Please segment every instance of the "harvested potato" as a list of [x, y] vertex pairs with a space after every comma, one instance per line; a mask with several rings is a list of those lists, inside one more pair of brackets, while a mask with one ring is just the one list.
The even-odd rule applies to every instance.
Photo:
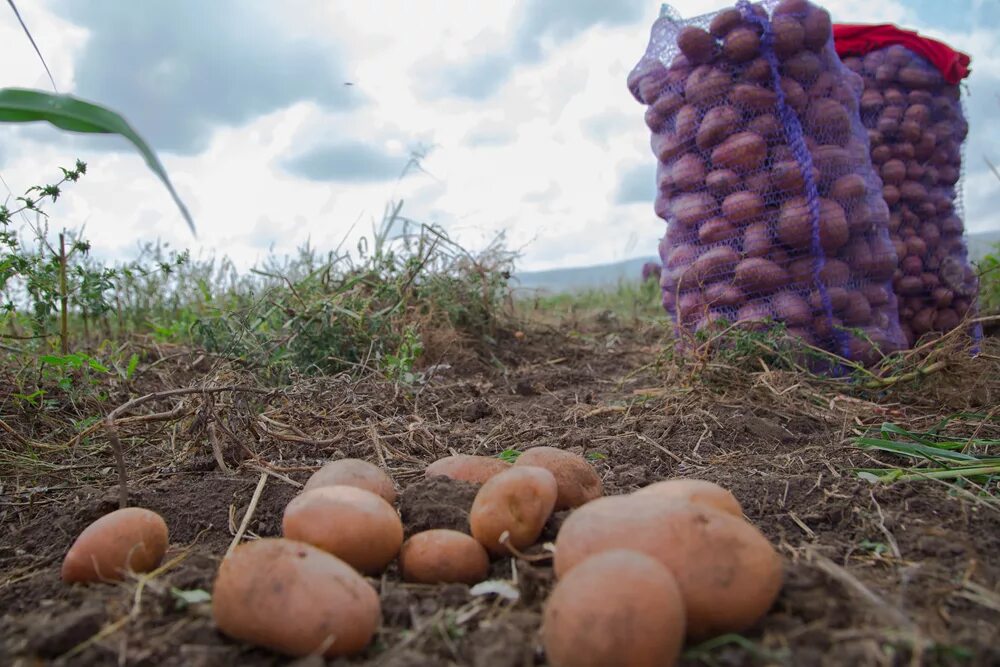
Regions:
[[136, 507], [129, 507], [114, 511], [101, 517], [86, 527], [76, 539], [64, 557], [61, 569], [61, 579], [68, 583], [110, 581], [122, 581], [128, 572], [144, 573], [154, 570], [161, 562], [168, 545], [168, 527], [160, 515], [150, 510]]
[[441, 458], [427, 466], [424, 473], [426, 477], [443, 476], [459, 481], [482, 484], [495, 475], [511, 467], [509, 463], [494, 457], [461, 454]]
[[699, 503], [743, 519], [743, 513], [741, 505], [731, 492], [716, 484], [707, 480], [683, 478], [676, 478], [654, 483], [636, 491], [631, 495], [638, 496], [651, 495], [655, 494], [661, 497], [678, 499], [694, 503]]
[[687, 636], [695, 641], [726, 633], [744, 631], [758, 621], [772, 605], [780, 590], [782, 581], [782, 561], [760, 531], [746, 521], [703, 505], [650, 494], [642, 496], [622, 496], [601, 498], [578, 509], [565, 520], [557, 536], [554, 568], [557, 578], [566, 577], [590, 557], [614, 549], [632, 549], [656, 558], [675, 575], [687, 611]]
[[767, 144], [761, 136], [751, 132], [739, 132], [728, 137], [711, 152], [711, 160], [714, 167], [724, 169], [731, 169], [739, 173], [744, 174], [759, 169], [763, 164], [767, 156]]
[[539, 446], [527, 449], [517, 459], [515, 466], [533, 466], [543, 468], [552, 473], [556, 480], [558, 489], [555, 510], [575, 508], [603, 495], [603, 487], [600, 477], [591, 463], [581, 456], [555, 447]]
[[706, 112], [698, 127], [695, 142], [698, 148], [706, 150], [716, 146], [736, 131], [740, 120], [740, 115], [734, 108], [728, 105], [721, 105], [712, 108]]
[[212, 591], [212, 611], [214, 622], [220, 631], [232, 638], [293, 656], [306, 656], [317, 653], [329, 658], [358, 654], [369, 644], [380, 624], [381, 614], [379, 597], [374, 588], [344, 561], [311, 545], [286, 539], [265, 538], [240, 545], [222, 561]]
[[678, 585], [670, 571], [656, 559], [640, 552], [627, 550], [609, 550], [589, 558], [558, 581], [544, 606], [541, 633], [548, 663], [554, 667], [667, 666], [674, 665], [679, 658], [685, 635], [685, 609]]
[[391, 504], [396, 500], [396, 490], [391, 479], [381, 468], [364, 460], [349, 458], [329, 462], [312, 474], [302, 490], [307, 491], [324, 486], [345, 485], [364, 489], [377, 494]]
[[773, 261], [760, 257], [752, 257], [742, 261], [736, 266], [734, 284], [745, 293], [751, 295], [761, 295], [774, 291], [787, 282], [789, 278], [788, 273]]
[[702, 64], [708, 62], [713, 58], [715, 49], [715, 40], [711, 34], [700, 28], [693, 26], [687, 26], [680, 31], [677, 36], [677, 44], [681, 51], [692, 64]]
[[734, 63], [742, 63], [750, 60], [758, 56], [760, 52], [760, 37], [756, 29], [746, 26], [737, 26], [729, 31], [724, 38], [722, 51], [723, 57]]
[[765, 202], [761, 196], [753, 192], [737, 192], [730, 195], [723, 200], [721, 207], [724, 216], [732, 225], [741, 226], [753, 222], [761, 218], [765, 211]]
[[303, 492], [291, 500], [285, 508], [282, 523], [282, 533], [285, 538], [310, 544], [338, 557], [362, 573], [374, 575], [382, 572], [397, 555], [403, 540], [403, 527], [396, 510], [380, 496], [360, 488], [345, 486], [326, 486]]
[[[486, 482], [476, 495], [469, 516], [471, 535], [493, 555], [506, 555], [510, 553], [507, 543], [520, 550], [532, 545], [539, 537], [546, 522], [554, 509], [558, 496], [558, 484], [554, 475], [548, 469], [525, 465], [519, 465], [500, 473]], [[506, 541], [500, 541], [506, 534]]]
[[399, 556], [400, 568], [404, 581], [424, 584], [461, 583], [472, 585], [484, 580], [489, 574], [489, 557], [483, 546], [471, 536], [461, 532], [445, 529], [432, 529], [415, 534], [403, 543]]

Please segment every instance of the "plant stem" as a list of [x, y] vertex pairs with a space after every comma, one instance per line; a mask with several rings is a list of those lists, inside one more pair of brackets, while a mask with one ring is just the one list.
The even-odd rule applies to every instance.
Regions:
[[61, 316], [60, 339], [61, 354], [65, 355], [68, 354], [68, 299], [67, 276], [67, 258], [65, 246], [65, 237], [64, 233], [59, 233], [60, 249], [60, 254], [59, 258], [60, 262], [59, 276], [60, 284], [60, 302]]

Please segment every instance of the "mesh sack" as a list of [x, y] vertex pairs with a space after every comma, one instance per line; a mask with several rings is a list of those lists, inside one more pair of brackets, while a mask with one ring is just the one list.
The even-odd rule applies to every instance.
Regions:
[[[964, 318], [974, 316], [978, 285], [977, 275], [968, 261], [960, 199], [962, 149], [969, 129], [962, 108], [958, 81], [969, 72], [965, 67], [956, 73], [929, 60], [896, 40], [906, 39], [912, 49], [923, 50], [920, 36], [888, 26], [838, 26], [838, 34], [848, 34], [852, 39], [837, 39], [837, 48], [844, 57], [844, 64], [864, 78], [864, 91], [859, 102], [862, 121], [868, 130], [872, 160], [884, 183], [883, 196], [890, 209], [889, 233], [901, 263], [894, 276], [894, 290], [898, 297], [900, 325], [911, 347], [923, 334], [947, 332], [959, 326]], [[976, 337], [980, 334], [978, 324], [971, 333]], [[939, 50], [944, 46], [927, 39]], [[932, 49], [927, 56], [934, 57], [939, 54]], [[882, 39], [870, 39], [872, 31]], [[944, 58], [945, 63], [955, 62], [953, 58]]]
[[870, 160], [867, 133], [857, 113], [862, 80], [843, 66], [833, 47], [829, 13], [803, 0], [772, 1], [754, 4], [742, 0], [732, 9], [680, 21], [668, 10], [654, 23], [646, 52], [629, 76], [628, 87], [646, 109], [652, 149], [658, 161], [655, 213], [668, 222], [661, 244], [663, 304], [681, 334], [696, 332], [721, 321], [753, 326], [776, 320], [809, 343], [852, 360], [874, 363], [881, 355], [904, 347], [892, 281], [899, 260], [888, 235], [889, 211], [882, 197], [882, 183]]

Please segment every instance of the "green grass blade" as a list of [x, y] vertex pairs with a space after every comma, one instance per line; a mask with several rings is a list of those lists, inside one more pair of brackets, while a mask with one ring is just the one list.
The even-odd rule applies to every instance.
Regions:
[[57, 87], [55, 83], [54, 78], [41, 52], [13, 0], [8, 0], [8, 3], [14, 13], [24, 32], [40, 60], [51, 82], [53, 89], [57, 91]]
[[977, 457], [963, 453], [926, 445], [914, 443], [902, 443], [883, 439], [862, 437], [856, 439], [857, 445], [863, 449], [874, 449], [916, 458], [945, 459], [956, 461], [978, 461]]
[[116, 134], [130, 141], [143, 157], [147, 165], [161, 180], [171, 195], [192, 232], [196, 233], [193, 219], [172, 185], [163, 167], [151, 148], [123, 117], [111, 110], [69, 95], [52, 94], [37, 90], [16, 88], [0, 88], [0, 122], [30, 122], [45, 121], [63, 130], [82, 133]]

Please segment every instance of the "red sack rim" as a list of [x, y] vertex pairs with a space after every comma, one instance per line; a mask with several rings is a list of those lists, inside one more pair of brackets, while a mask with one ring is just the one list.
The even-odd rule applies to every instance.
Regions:
[[942, 42], [920, 35], [916, 32], [902, 29], [892, 24], [834, 24], [833, 32], [836, 51], [840, 57], [863, 56], [872, 51], [896, 44], [901, 45], [923, 57], [938, 69], [948, 84], [954, 85], [969, 75], [971, 59], [967, 54], [955, 50]]

